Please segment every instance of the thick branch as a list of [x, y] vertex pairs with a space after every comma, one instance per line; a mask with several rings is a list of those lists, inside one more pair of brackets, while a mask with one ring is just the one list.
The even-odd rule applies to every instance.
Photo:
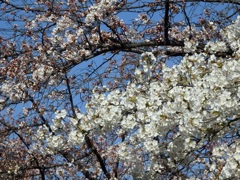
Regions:
[[165, 9], [164, 25], [164, 35], [166, 43], [168, 44], [169, 42], [168, 32], [169, 28], [169, 4], [170, 6], [169, 0], [166, 0]]
[[90, 171], [85, 170], [85, 169], [80, 163], [76, 163], [78, 162], [76, 161], [73, 162], [74, 158], [69, 152], [63, 151], [59, 153], [69, 162], [71, 162], [75, 163], [73, 164], [77, 166], [87, 179], [91, 180], [95, 180], [94, 179], [89, 172]]
[[[88, 61], [88, 60], [98, 56], [105, 53], [109, 52], [118, 51], [129, 52], [140, 53], [140, 54], [144, 52], [139, 49], [141, 47], [145, 47], [164, 46], [171, 46], [176, 47], [174, 46], [184, 47], [184, 42], [182, 41], [171, 41], [168, 43], [164, 41], [158, 41], [157, 40], [153, 41], [138, 42], [130, 43], [132, 42], [124, 43], [119, 42], [119, 44], [113, 44], [112, 46], [108, 46], [104, 47], [104, 46], [97, 48], [96, 49], [92, 54], [86, 57], [81, 57], [78, 59], [74, 61], [67, 62], [67, 64], [62, 67], [65, 69], [66, 70], [70, 69], [76, 65], [84, 61]], [[65, 49], [61, 50], [64, 51], [64, 50]], [[62, 64], [60, 65], [62, 66]]]
[[71, 106], [71, 109], [74, 117], [76, 118], [77, 117], [76, 114], [74, 106], [73, 99], [71, 91], [70, 84], [68, 83], [70, 83], [68, 78], [66, 73], [65, 75], [66, 81], [68, 93], [69, 94], [69, 98]]
[[101, 168], [103, 171], [105, 175], [108, 179], [111, 179], [111, 175], [109, 173], [106, 168], [105, 163], [103, 159], [99, 153], [96, 148], [93, 144], [89, 137], [86, 135], [85, 138], [85, 140], [87, 144], [88, 148], [90, 148], [96, 156], [98, 161], [100, 164]]

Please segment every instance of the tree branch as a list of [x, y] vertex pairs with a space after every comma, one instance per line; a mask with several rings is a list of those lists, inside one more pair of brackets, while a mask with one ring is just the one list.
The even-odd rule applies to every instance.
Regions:
[[90, 148], [96, 156], [97, 157], [98, 161], [100, 164], [101, 168], [103, 171], [105, 175], [108, 179], [111, 179], [111, 175], [109, 173], [106, 168], [105, 163], [103, 159], [99, 153], [96, 148], [93, 144], [89, 137], [86, 135], [85, 138], [85, 140], [87, 144], [88, 148]]
[[[185, 0], [185, 2], [204, 2], [211, 3], [215, 2], [218, 3], [216, 2], [221, 3], [228, 3], [229, 5], [229, 3], [233, 4], [240, 5], [240, 1], [238, 0]], [[176, 0], [175, 2], [174, 0], [174, 3], [178, 3], [181, 2], [181, 3], [184, 1], [180, 0]]]
[[169, 0], [166, 0], [165, 9], [164, 25], [164, 35], [166, 43], [168, 44], [169, 42], [168, 32], [169, 28], [169, 4], [170, 6]]

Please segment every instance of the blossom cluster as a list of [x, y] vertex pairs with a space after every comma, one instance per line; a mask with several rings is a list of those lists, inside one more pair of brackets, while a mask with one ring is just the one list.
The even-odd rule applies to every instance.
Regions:
[[[67, 61], [80, 61], [84, 58], [89, 56], [91, 57], [94, 50], [96, 49], [100, 51], [104, 49], [110, 45], [111, 39], [117, 38], [115, 31], [111, 31], [111, 29], [126, 27], [125, 23], [116, 16], [116, 7], [120, 6], [116, 0], [101, 0], [95, 2], [90, 6], [85, 7], [79, 11], [78, 15], [71, 11], [61, 14], [57, 15], [53, 13], [40, 14], [36, 16], [36, 19], [26, 24], [25, 28], [26, 27], [30, 32], [35, 30], [39, 24], [43, 23], [47, 23], [52, 24], [51, 34], [49, 34], [49, 40], [51, 43], [51, 47], [47, 50], [48, 56], [52, 57], [56, 60], [63, 59]], [[123, 37], [124, 39], [128, 33], [127, 27], [124, 30], [125, 35], [117, 37], [123, 41]], [[65, 5], [74, 4], [77, 2], [70, 1]], [[108, 24], [109, 27], [106, 28], [104, 24]], [[80, 3], [86, 3], [84, 0]]]
[[33, 71], [32, 77], [34, 81], [39, 82], [43, 82], [47, 80], [51, 75], [52, 71], [53, 73], [53, 68], [45, 65], [36, 65], [36, 69], [37, 70]]
[[103, 21], [105, 17], [105, 15], [111, 8], [112, 6], [113, 8], [113, 4], [117, 2], [116, 0], [102, 0], [100, 1], [98, 2], [100, 3], [97, 3], [90, 7], [88, 10], [90, 13], [88, 14], [87, 15], [85, 19], [86, 24], [90, 26], [91, 25], [97, 20]]
[[6, 81], [2, 84], [1, 89], [0, 89], [4, 96], [9, 96], [10, 100], [13, 102], [18, 102], [18, 101], [23, 99], [26, 98], [26, 90], [27, 88], [25, 84], [21, 83], [14, 84], [10, 81]]
[[[68, 116], [65, 110], [57, 114], [52, 127], [57, 133], [47, 139], [48, 144], [52, 149], [60, 148], [60, 149], [83, 144], [85, 135], [90, 133], [100, 135], [108, 132], [114, 129], [118, 129], [117, 133], [121, 138], [121, 134], [126, 134], [125, 138], [119, 141], [114, 144], [117, 153], [122, 161], [135, 163], [133, 152], [140, 151], [149, 155], [149, 159], [145, 166], [150, 175], [163, 172], [167, 168], [177, 169], [186, 165], [194, 162], [190, 156], [200, 152], [202, 147], [207, 147], [208, 141], [219, 145], [219, 147], [213, 149], [213, 160], [215, 164], [210, 164], [211, 156], [207, 163], [205, 158], [198, 157], [196, 161], [206, 167], [205, 171], [210, 168], [213, 172], [217, 162], [221, 162], [222, 165], [220, 173], [221, 179], [239, 177], [239, 164], [240, 153], [238, 148], [239, 140], [227, 147], [229, 143], [225, 136], [234, 136], [234, 132], [239, 128], [240, 108], [240, 63], [239, 59], [240, 55], [240, 15], [234, 23], [221, 31], [225, 41], [219, 42], [209, 42], [205, 47], [206, 52], [196, 53], [184, 57], [179, 65], [176, 65], [171, 68], [163, 64], [161, 79], [153, 79], [151, 72], [154, 68], [154, 64], [159, 63], [152, 52], [147, 52], [143, 54], [140, 61], [141, 67], [136, 69], [135, 74], [137, 78], [136, 82], [130, 82], [125, 90], [119, 89], [106, 93], [101, 93], [95, 89], [91, 99], [86, 106], [87, 111], [86, 114], [77, 113], [77, 117], [72, 117]], [[71, 126], [68, 130], [68, 137], [64, 140], [57, 136], [65, 131], [62, 124], [62, 119], [67, 119], [71, 122]], [[229, 47], [234, 53], [228, 56], [222, 57], [207, 53], [210, 52], [227, 52]], [[188, 50], [193, 43], [186, 41], [187, 48]], [[134, 172], [133, 166], [128, 173], [130, 174]], [[160, 154], [164, 157], [157, 158]], [[140, 174], [145, 172], [137, 172]], [[194, 171], [194, 165], [192, 171]]]

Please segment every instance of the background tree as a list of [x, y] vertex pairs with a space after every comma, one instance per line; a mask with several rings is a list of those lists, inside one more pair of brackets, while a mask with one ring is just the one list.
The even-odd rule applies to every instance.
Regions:
[[[149, 178], [154, 179], [189, 178], [227, 178], [233, 175], [239, 176], [239, 160], [237, 155], [239, 142], [239, 60], [239, 19], [232, 25], [239, 12], [240, 3], [236, 0], [224, 1], [220, 0], [154, 1], [82, 1], [78, 0], [60, 1], [56, 0], [48, 1], [43, 0], [35, 1], [13, 1], [1, 0], [1, 21], [2, 25], [0, 43], [1, 73], [1, 113], [0, 122], [1, 144], [0, 177], [5, 179], [22, 178], [60, 179], [66, 177], [88, 179], [134, 178], [142, 179]], [[173, 62], [181, 65], [172, 69], [165, 67], [165, 63], [173, 65]], [[161, 105], [150, 102], [153, 95], [161, 101]], [[80, 112], [88, 101], [86, 114]], [[203, 100], [199, 107], [195, 107], [201, 96]], [[167, 114], [159, 114], [165, 107]], [[180, 151], [181, 143], [186, 148]], [[229, 161], [225, 160], [229, 156], [233, 157]], [[192, 107], [198, 108], [198, 114]], [[192, 124], [189, 129], [185, 124]], [[159, 117], [155, 122], [153, 116]], [[159, 94], [160, 90], [166, 94]], [[166, 123], [160, 124], [164, 119]], [[217, 77], [221, 77], [219, 83]], [[188, 115], [184, 110], [188, 109]]]

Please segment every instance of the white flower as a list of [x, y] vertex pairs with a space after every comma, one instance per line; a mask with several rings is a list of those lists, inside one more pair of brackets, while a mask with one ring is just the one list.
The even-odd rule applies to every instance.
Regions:
[[82, 28], [78, 28], [76, 32], [77, 37], [81, 37], [79, 36], [83, 35], [84, 31]]
[[53, 150], [57, 149], [58, 150], [62, 150], [60, 149], [64, 148], [65, 144], [63, 138], [64, 137], [58, 136], [52, 136], [47, 139], [49, 148], [53, 149]]
[[81, 144], [84, 140], [84, 135], [78, 130], [73, 130], [69, 133], [68, 138], [68, 144], [73, 145], [73, 146]]
[[62, 110], [61, 110], [55, 113], [55, 115], [56, 119], [62, 119], [66, 117], [67, 113], [65, 109], [64, 109]]
[[77, 125], [79, 121], [78, 119], [74, 118], [69, 118], [73, 125], [76, 126], [77, 126]]
[[51, 75], [53, 71], [53, 68], [45, 65], [38, 65], [35, 67], [37, 67], [35, 71], [33, 71], [32, 77], [34, 81], [38, 82], [42, 82], [47, 80]]
[[227, 47], [225, 42], [220, 41], [214, 42], [209, 41], [205, 47], [205, 50], [212, 53], [217, 52], [225, 52], [227, 51]]
[[190, 40], [185, 40], [184, 43], [184, 50], [187, 52], [194, 52], [197, 48], [198, 43], [196, 41]]
[[23, 109], [23, 113], [26, 117], [27, 116], [29, 112], [28, 108], [26, 108], [24, 107]]

